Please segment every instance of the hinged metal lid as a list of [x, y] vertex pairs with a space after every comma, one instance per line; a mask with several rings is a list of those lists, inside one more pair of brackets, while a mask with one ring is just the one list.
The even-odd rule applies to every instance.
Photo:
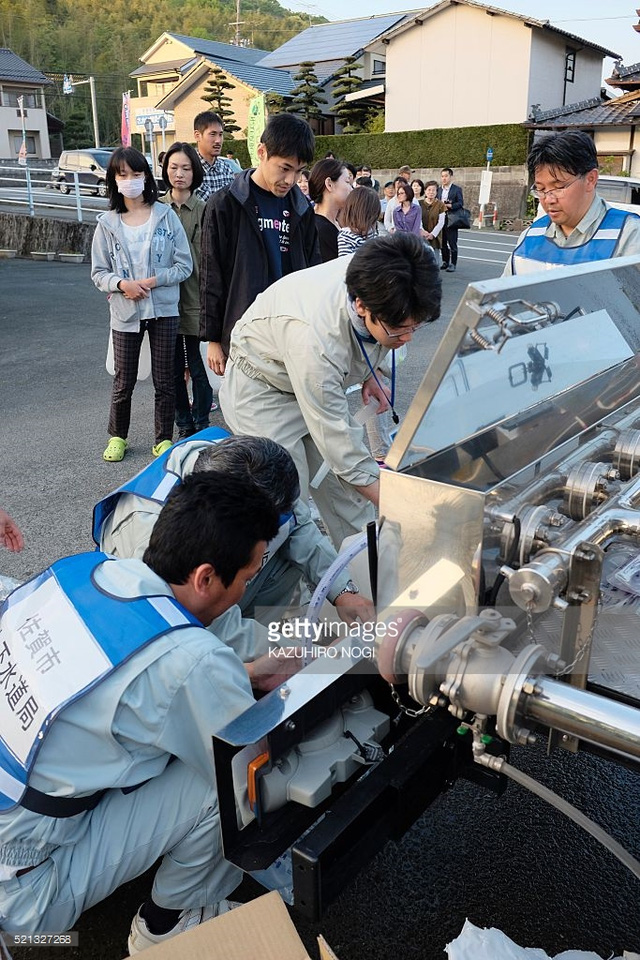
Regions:
[[[460, 459], [452, 455], [449, 477], [441, 451], [457, 451], [465, 444], [498, 428], [508, 432], [526, 418], [529, 424], [553, 414], [563, 416], [562, 442], [640, 394], [640, 377], [634, 356], [640, 352], [640, 258], [629, 257], [509, 278], [497, 278], [469, 285], [444, 335], [385, 461], [393, 469], [429, 475], [428, 460], [438, 460], [437, 479], [453, 481]], [[518, 469], [553, 449], [553, 432], [546, 427], [543, 439], [533, 431], [538, 448], [524, 449], [522, 443], [512, 469]], [[606, 406], [598, 417], [598, 398], [603, 391], [607, 394]], [[626, 364], [625, 376], [613, 375]]]

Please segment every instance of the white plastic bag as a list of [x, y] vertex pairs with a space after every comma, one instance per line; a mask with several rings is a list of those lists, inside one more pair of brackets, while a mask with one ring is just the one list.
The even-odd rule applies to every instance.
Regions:
[[[552, 960], [549, 955], [539, 948], [520, 947], [501, 931], [494, 928], [483, 929], [476, 926], [467, 919], [460, 935], [446, 947], [446, 952], [450, 960]], [[558, 954], [553, 960], [603, 960], [596, 953], [570, 950]], [[622, 960], [618, 957], [610, 960]]]

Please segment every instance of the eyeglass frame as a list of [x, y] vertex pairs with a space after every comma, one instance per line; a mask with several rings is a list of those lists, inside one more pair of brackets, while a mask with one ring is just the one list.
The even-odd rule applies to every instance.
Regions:
[[558, 194], [562, 195], [566, 190], [579, 180], [583, 179], [587, 174], [583, 174], [576, 177], [567, 183], [559, 187], [553, 188], [549, 190], [539, 190], [533, 185], [531, 186], [530, 191], [531, 196], [538, 200], [542, 200], [553, 195], [556, 199]]
[[403, 336], [407, 333], [413, 334], [422, 324], [415, 324], [402, 328], [400, 333], [391, 333], [380, 318], [375, 318], [383, 330], [386, 336], [390, 339], [397, 339]]

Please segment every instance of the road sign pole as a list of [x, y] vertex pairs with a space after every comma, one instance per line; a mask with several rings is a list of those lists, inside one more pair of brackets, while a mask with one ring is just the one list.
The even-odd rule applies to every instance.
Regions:
[[31, 179], [31, 172], [27, 165], [26, 171], [25, 169], [26, 178], [27, 196], [28, 200], [29, 212], [31, 217], [35, 216], [34, 200], [33, 195]]
[[95, 146], [96, 148], [100, 148], [100, 140], [97, 113], [97, 104], [95, 84], [95, 80], [93, 76], [89, 76], [89, 81], [91, 100], [93, 122]]
[[144, 125], [147, 136], [148, 143], [149, 153], [151, 157], [151, 164], [153, 168], [155, 164], [153, 153], [153, 139], [154, 123], [152, 119], [148, 117], [144, 120]]
[[82, 206], [80, 193], [80, 189], [79, 176], [76, 170], [73, 173], [77, 217], [78, 222], [83, 222], [83, 217]]

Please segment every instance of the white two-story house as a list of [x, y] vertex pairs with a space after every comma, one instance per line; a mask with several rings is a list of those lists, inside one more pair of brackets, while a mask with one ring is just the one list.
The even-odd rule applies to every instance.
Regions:
[[372, 55], [381, 48], [386, 49], [384, 83], [385, 99], [385, 128], [387, 132], [522, 123], [536, 110], [544, 111], [600, 96], [604, 57], [619, 59], [619, 55], [595, 43], [566, 32], [543, 21], [470, 0], [444, 0], [430, 7], [405, 17], [366, 47], [364, 52]]
[[0, 159], [17, 160], [23, 142], [23, 131], [19, 100], [21, 96], [23, 105], [26, 149], [28, 158], [41, 159], [50, 159], [51, 155], [45, 99], [45, 88], [53, 84], [42, 73], [7, 48], [0, 48]]

